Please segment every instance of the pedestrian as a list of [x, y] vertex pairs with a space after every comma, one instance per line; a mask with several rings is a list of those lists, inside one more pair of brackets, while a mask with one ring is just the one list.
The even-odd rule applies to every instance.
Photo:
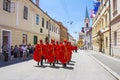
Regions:
[[20, 58], [24, 57], [23, 56], [23, 54], [22, 45], [19, 45], [19, 48]]
[[27, 46], [26, 45], [22, 45], [23, 56], [23, 60], [25, 60], [27, 55]]
[[4, 43], [2, 46], [2, 52], [4, 56], [4, 61], [7, 62], [8, 60], [8, 47], [7, 43]]
[[17, 45], [15, 45], [14, 50], [14, 58], [17, 58], [18, 56], [19, 49]]
[[32, 56], [32, 47], [30, 43], [29, 42], [28, 48], [29, 52], [29, 56]]
[[14, 58], [14, 49], [12, 45], [11, 47], [11, 60], [15, 59]]

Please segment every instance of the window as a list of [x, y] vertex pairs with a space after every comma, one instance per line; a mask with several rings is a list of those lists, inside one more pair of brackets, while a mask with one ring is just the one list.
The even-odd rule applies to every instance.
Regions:
[[44, 27], [44, 18], [42, 18], [42, 27]]
[[117, 0], [113, 0], [113, 11], [114, 13], [117, 9]]
[[41, 27], [40, 29], [40, 33], [43, 33], [43, 29]]
[[34, 36], [34, 44], [37, 44], [38, 38], [37, 36]]
[[11, 2], [11, 0], [3, 0], [3, 10], [10, 12]]
[[49, 25], [50, 31], [51, 29], [51, 22]]
[[56, 29], [54, 25], [54, 33]]
[[25, 5], [24, 8], [23, 18], [27, 20], [28, 18], [28, 9]]
[[46, 21], [46, 29], [48, 29], [48, 21]]
[[56, 28], [56, 32], [57, 34], [57, 29], [59, 28]]
[[113, 0], [113, 15], [114, 17], [117, 13], [117, 0]]
[[106, 48], [108, 48], [108, 37], [106, 37]]
[[107, 21], [108, 23], [107, 18], [107, 13], [105, 16], [105, 27], [107, 27]]
[[86, 23], [86, 27], [88, 28], [88, 23]]
[[60, 29], [57, 30], [58, 34], [60, 34]]
[[117, 44], [117, 32], [115, 30], [114, 35], [114, 46], [118, 45]]
[[53, 24], [52, 26], [52, 33], [53, 31]]
[[36, 25], [39, 25], [39, 16], [40, 15], [36, 14]]

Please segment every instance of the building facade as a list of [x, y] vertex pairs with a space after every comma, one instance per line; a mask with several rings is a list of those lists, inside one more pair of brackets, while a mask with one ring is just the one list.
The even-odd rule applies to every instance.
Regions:
[[73, 36], [68, 33], [68, 41], [71, 42], [72, 45], [75, 45], [76, 43], [75, 44]]
[[109, 15], [109, 9], [110, 11], [109, 6], [109, 0], [97, 0], [100, 1], [100, 6], [98, 12], [97, 12], [95, 17], [93, 18], [92, 29], [92, 40], [93, 50], [100, 51], [100, 52], [104, 52], [104, 53], [109, 55], [110, 45], [110, 26], [109, 25], [110, 21], [109, 18], [110, 20]]
[[61, 23], [63, 22], [60, 22], [56, 21], [56, 22], [60, 27], [60, 41], [64, 42], [62, 41], [67, 40], [68, 40], [68, 29]]
[[[56, 22], [41, 9], [36, 3], [32, 2], [32, 0], [0, 0], [0, 46], [1, 46], [5, 43], [7, 43], [10, 49], [11, 44], [12, 45], [28, 44], [34, 45], [38, 43], [39, 43], [39, 39], [43, 39], [44, 43], [47, 36], [48, 38], [49, 36], [49, 41], [52, 38], [59, 41], [60, 39], [60, 28], [58, 24], [56, 24]], [[0, 50], [1, 52], [1, 47]]]
[[110, 0], [111, 2], [110, 1], [111, 7], [110, 5], [111, 9], [111, 55], [113, 56], [120, 57], [120, 4], [119, 6], [120, 0]]

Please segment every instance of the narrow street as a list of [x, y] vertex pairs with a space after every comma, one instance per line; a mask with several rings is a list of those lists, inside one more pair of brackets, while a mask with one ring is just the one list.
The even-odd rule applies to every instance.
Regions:
[[68, 66], [67, 64], [67, 68], [63, 68], [61, 64], [56, 64], [56, 67], [51, 67], [48, 63], [44, 63], [44, 64], [43, 68], [41, 65], [39, 68], [34, 60], [30, 60], [19, 63], [13, 64], [5, 67], [1, 67], [0, 70], [0, 80], [117, 80], [114, 76], [105, 69], [91, 57], [92, 52], [90, 51], [79, 50], [77, 53], [73, 52], [72, 60]]

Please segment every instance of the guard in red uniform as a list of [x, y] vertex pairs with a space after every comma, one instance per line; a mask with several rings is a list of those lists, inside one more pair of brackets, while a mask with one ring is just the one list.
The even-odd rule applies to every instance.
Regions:
[[68, 41], [68, 64], [70, 60], [71, 62], [72, 52], [73, 48], [70, 41], [69, 43]]
[[62, 41], [60, 41], [59, 48], [59, 60], [62, 64], [62, 60], [64, 55], [64, 50], [63, 52], [64, 46]]
[[50, 66], [52, 62], [54, 67], [55, 65], [55, 54], [56, 50], [55, 45], [55, 41], [53, 40], [51, 40], [51, 44], [49, 46], [49, 50], [50, 50], [48, 54], [48, 59], [47, 57], [49, 64], [50, 62]]
[[55, 57], [56, 57], [56, 61], [58, 64], [59, 58], [60, 49], [58, 41], [56, 41], [56, 46], [55, 44], [56, 48]]
[[39, 63], [40, 61], [42, 66], [43, 64], [44, 52], [44, 45], [42, 40], [40, 40], [40, 44], [37, 44], [35, 48], [34, 54], [33, 55], [33, 59], [38, 62], [37, 64], [39, 67]]
[[65, 68], [68, 61], [68, 49], [67, 40], [64, 40], [64, 43], [66, 44], [62, 45], [64, 44], [60, 44], [60, 58], [59, 59], [62, 64], [63, 64], [63, 68], [64, 66]]
[[45, 63], [47, 59], [48, 61], [49, 55], [50, 49], [49, 51], [50, 47], [49, 49], [49, 43], [47, 39], [45, 46]]

